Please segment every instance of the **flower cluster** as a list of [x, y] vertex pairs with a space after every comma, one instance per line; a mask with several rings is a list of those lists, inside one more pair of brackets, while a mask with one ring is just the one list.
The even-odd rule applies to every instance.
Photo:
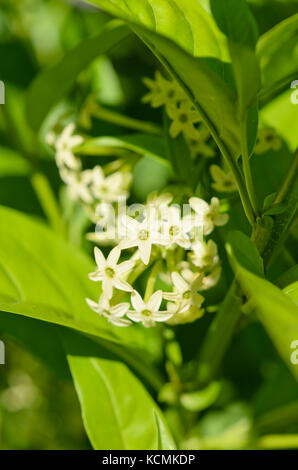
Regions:
[[215, 157], [215, 151], [210, 142], [210, 133], [203, 124], [200, 114], [195, 108], [186, 94], [178, 84], [172, 80], [167, 79], [157, 70], [154, 80], [145, 77], [144, 82], [150, 91], [143, 98], [143, 103], [150, 103], [153, 108], [164, 106], [168, 116], [172, 122], [169, 131], [171, 137], [175, 139], [181, 134], [183, 134], [191, 152], [192, 158], [195, 159], [200, 156], [211, 157]]
[[62, 179], [66, 184], [68, 188], [70, 196], [75, 200], [77, 200], [89, 208], [89, 213], [93, 221], [96, 222], [96, 214], [101, 212], [103, 203], [112, 203], [117, 201], [121, 198], [127, 198], [129, 194], [128, 190], [131, 182], [131, 175], [129, 171], [117, 171], [110, 174], [106, 174], [101, 166], [97, 165], [91, 169], [83, 169], [81, 160], [76, 155], [76, 151], [84, 142], [84, 138], [79, 135], [74, 135], [75, 125], [72, 123], [65, 127], [61, 134], [57, 137], [52, 131], [47, 135], [47, 142], [54, 147], [55, 151], [56, 162]]
[[[118, 326], [128, 326], [135, 322], [140, 322], [146, 327], [155, 326], [156, 322], [165, 322], [169, 324], [178, 324], [191, 322], [202, 316], [204, 312], [202, 305], [204, 301], [203, 292], [212, 287], [218, 282], [221, 272], [220, 262], [216, 243], [212, 239], [206, 240], [216, 226], [224, 225], [228, 220], [228, 215], [220, 213], [220, 201], [213, 197], [210, 203], [195, 197], [189, 199], [189, 203], [183, 206], [183, 212], [179, 206], [172, 204], [173, 196], [167, 192], [159, 195], [155, 193], [149, 197], [145, 205], [119, 211], [107, 229], [96, 232], [94, 239], [101, 243], [105, 234], [115, 246], [106, 258], [99, 248], [95, 248], [96, 271], [90, 274], [90, 280], [101, 282], [101, 295], [97, 303], [87, 298], [88, 305], [111, 323]], [[135, 286], [138, 276], [148, 271], [148, 276], [144, 299], [140, 295]], [[119, 263], [120, 255], [130, 249], [130, 259]], [[128, 302], [117, 303], [120, 292]]]

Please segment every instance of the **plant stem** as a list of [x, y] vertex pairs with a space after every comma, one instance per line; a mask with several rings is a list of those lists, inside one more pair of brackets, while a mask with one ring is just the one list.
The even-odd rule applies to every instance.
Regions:
[[48, 180], [45, 175], [41, 172], [37, 170], [32, 173], [31, 178], [31, 183], [34, 190], [37, 196], [41, 206], [44, 212], [52, 226], [54, 230], [61, 234], [64, 237], [66, 237], [66, 229], [60, 213], [56, 198], [50, 185]]
[[149, 277], [147, 282], [145, 294], [144, 299], [145, 303], [148, 302], [154, 291], [154, 287], [156, 280], [157, 276], [161, 269], [161, 262], [159, 259], [155, 264], [152, 269]]
[[244, 173], [247, 191], [254, 214], [256, 217], [258, 214], [258, 204], [256, 196], [255, 189], [253, 182], [250, 164], [249, 160], [249, 156], [247, 144], [247, 130], [246, 126], [247, 120], [247, 111], [241, 120], [241, 149]]
[[253, 208], [241, 173], [238, 165], [234, 158], [230, 156], [228, 151], [225, 146], [217, 137], [217, 136], [212, 135], [219, 148], [233, 175], [237, 185], [238, 190], [245, 213], [248, 220], [251, 226], [253, 227], [255, 223], [255, 216]]
[[240, 295], [240, 290], [238, 285], [235, 280], [234, 280], [214, 320], [209, 329], [199, 356], [199, 375], [198, 377], [200, 384], [207, 383], [215, 377], [218, 368], [230, 342], [234, 331], [241, 315], [241, 307], [242, 303]]
[[103, 107], [104, 106], [97, 105], [97, 110], [93, 113], [94, 117], [98, 118], [117, 125], [136, 130], [142, 132], [157, 135], [161, 135], [162, 133], [160, 127], [151, 122], [147, 122], [135, 119], [122, 115], [121, 114]]
[[293, 185], [297, 179], [298, 161], [298, 149], [297, 149], [294, 155], [294, 157], [289, 169], [279, 190], [273, 203], [274, 204], [282, 203], [287, 197], [293, 186]]

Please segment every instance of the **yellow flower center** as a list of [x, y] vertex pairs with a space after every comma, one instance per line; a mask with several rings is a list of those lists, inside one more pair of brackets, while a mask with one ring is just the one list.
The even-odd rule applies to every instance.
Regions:
[[106, 275], [111, 278], [113, 278], [115, 275], [115, 271], [111, 268], [109, 267], [105, 269]]
[[139, 231], [138, 237], [141, 241], [145, 241], [149, 239], [149, 232], [146, 230], [144, 229]]
[[147, 309], [146, 309], [142, 311], [142, 315], [149, 317], [152, 315], [152, 312]]

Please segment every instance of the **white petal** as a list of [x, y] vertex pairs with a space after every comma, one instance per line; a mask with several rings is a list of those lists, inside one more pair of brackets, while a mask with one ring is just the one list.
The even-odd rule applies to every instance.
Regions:
[[128, 310], [130, 306], [130, 304], [128, 303], [121, 303], [112, 307], [110, 311], [111, 315], [118, 317], [121, 317], [125, 315]]
[[155, 312], [159, 310], [162, 300], [162, 292], [163, 291], [159, 290], [152, 295], [147, 304], [147, 309], [152, 312]]
[[102, 286], [103, 293], [106, 298], [110, 300], [112, 298], [113, 294], [113, 282], [111, 278], [105, 277], [103, 281]]
[[127, 292], [131, 292], [133, 291], [133, 287], [128, 283], [124, 281], [119, 279], [120, 278], [114, 278], [113, 283], [116, 289], [122, 290]]
[[138, 292], [134, 290], [131, 296], [131, 301], [133, 306], [135, 310], [139, 312], [145, 309], [146, 307], [144, 303], [142, 298]]
[[165, 311], [165, 312], [154, 313], [151, 318], [155, 321], [157, 322], [161, 322], [169, 320], [173, 315], [173, 314], [174, 313]]
[[96, 282], [98, 281], [102, 281], [104, 277], [104, 274], [99, 272], [100, 271], [95, 271], [97, 272], [91, 273], [88, 275], [89, 279]]
[[144, 318], [139, 312], [129, 311], [127, 313], [127, 317], [136, 322], [142, 322]]
[[179, 293], [183, 293], [188, 290], [190, 288], [188, 284], [182, 277], [179, 273], [175, 272], [173, 272], [172, 275], [172, 280], [175, 287]]
[[137, 236], [137, 235], [139, 228], [140, 225], [139, 222], [132, 218], [128, 216], [127, 216], [123, 219], [123, 223], [128, 230], [132, 232]]
[[78, 135], [77, 135], [70, 137], [70, 146], [73, 148], [80, 146], [84, 141], [83, 137]]
[[221, 214], [217, 216], [215, 220], [215, 225], [219, 226], [223, 226], [224, 225], [228, 222], [229, 218], [228, 214]]
[[202, 215], [210, 211], [210, 209], [208, 203], [202, 199], [194, 197], [189, 199], [189, 202], [192, 209], [199, 214], [203, 214]]
[[109, 316], [108, 319], [109, 323], [110, 323], [116, 326], [121, 327], [127, 327], [131, 325], [132, 323], [127, 319], [120, 318], [111, 316]]
[[131, 260], [127, 260], [129, 261], [125, 261], [118, 265], [116, 271], [117, 271], [117, 275], [121, 275], [126, 272], [131, 270], [134, 266], [135, 265], [135, 261]]
[[106, 266], [106, 260], [101, 250], [97, 247], [95, 247], [94, 250], [94, 254], [97, 265], [100, 270], [104, 269]]
[[151, 247], [152, 247], [150, 239], [145, 241], [143, 241], [139, 242], [139, 245], [140, 257], [143, 263], [146, 265], [148, 264], [150, 259], [151, 253]]
[[121, 251], [117, 245], [116, 247], [112, 249], [108, 256], [107, 261], [107, 265], [110, 266], [115, 266], [117, 263], [120, 257], [121, 253]]
[[139, 242], [139, 240], [137, 239], [133, 239], [129, 240], [122, 240], [119, 245], [119, 248], [122, 250], [135, 247], [138, 246]]
[[91, 309], [97, 313], [100, 313], [98, 312], [102, 311], [102, 309], [99, 305], [99, 304], [95, 302], [88, 298], [86, 298], [86, 301], [88, 305]]

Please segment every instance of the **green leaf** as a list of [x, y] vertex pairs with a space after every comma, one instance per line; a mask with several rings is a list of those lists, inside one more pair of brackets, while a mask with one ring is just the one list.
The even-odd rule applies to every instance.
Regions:
[[259, 277], [251, 272], [242, 264], [242, 260], [238, 258], [237, 240], [235, 239], [227, 243], [227, 249], [233, 269], [235, 272], [237, 279], [250, 302], [254, 306], [259, 319], [267, 332], [279, 353], [291, 371], [294, 377], [298, 380], [298, 368], [291, 361], [291, 343], [298, 338], [298, 307], [287, 294], [266, 280]]
[[31, 126], [35, 131], [39, 130], [44, 120], [54, 104], [61, 100], [65, 94], [72, 86], [80, 72], [84, 70], [96, 57], [107, 52], [121, 41], [128, 36], [129, 32], [126, 27], [120, 24], [116, 21], [113, 21], [104, 26], [99, 34], [93, 37], [86, 39], [73, 49], [69, 51], [61, 61], [55, 66], [41, 73], [33, 82], [28, 92], [27, 101], [27, 114], [28, 120]]
[[228, 58], [224, 38], [218, 29], [214, 20], [209, 12], [209, 0], [198, 0], [194, 1], [184, 0], [152, 0], [149, 2], [146, 0], [113, 0], [92, 0], [91, 3], [97, 5], [105, 11], [130, 23], [141, 24], [145, 26], [148, 30], [154, 31], [160, 35], [169, 38], [193, 56], [208, 57], [216, 57], [224, 60]]
[[211, 0], [211, 4], [212, 12], [218, 25], [221, 30], [228, 38], [228, 44], [231, 56], [238, 96], [240, 113], [247, 109], [255, 102], [260, 84], [260, 75], [259, 68], [255, 53], [255, 48], [258, 35], [257, 27], [254, 18], [249, 9], [245, 0]]
[[298, 34], [298, 13], [286, 19], [275, 26], [260, 37], [257, 46], [257, 55], [260, 62], [263, 88], [261, 94], [265, 101], [271, 98], [274, 94], [284, 90], [286, 88], [290, 87], [291, 81], [297, 78], [298, 68], [297, 36]]
[[292, 299], [297, 305], [298, 307], [298, 281], [295, 282], [289, 285], [285, 288], [283, 289], [285, 293], [291, 297]]
[[284, 213], [287, 209], [287, 204], [285, 203], [278, 203], [280, 204], [275, 204], [273, 205], [268, 209], [264, 212], [264, 215], [276, 215]]
[[94, 449], [101, 450], [136, 450], [141, 449], [145, 450], [158, 449], [158, 436], [155, 419], [157, 415], [163, 427], [167, 441], [174, 446], [162, 414], [153, 400], [140, 382], [131, 372], [117, 357], [86, 339], [69, 331], [65, 331], [62, 335], [71, 371], [82, 409], [84, 425]]
[[84, 298], [89, 297], [95, 300], [100, 296], [100, 286], [88, 280], [88, 273], [94, 270], [94, 266], [85, 255], [76, 249], [68, 245], [59, 237], [44, 226], [17, 212], [0, 206], [0, 310], [70, 327], [89, 334], [118, 342], [122, 341], [128, 344], [139, 346], [145, 340], [141, 329], [120, 329], [109, 324], [89, 309]]
[[258, 113], [257, 98], [261, 83], [259, 66], [255, 52], [255, 48], [258, 36], [257, 27], [253, 16], [245, 0], [211, 0], [211, 6], [213, 14], [218, 25], [222, 32], [227, 36], [229, 49], [232, 61], [232, 66], [236, 85], [238, 101], [238, 113], [242, 129], [242, 153], [246, 152], [247, 146], [249, 156], [252, 152], [257, 138], [258, 122]]
[[[230, 81], [229, 67], [226, 63], [228, 56], [224, 38], [218, 29], [210, 13], [209, 2], [199, 0], [195, 2], [171, 0], [151, 0], [150, 4], [145, 0], [122, 0], [116, 4], [110, 0], [92, 0], [92, 2], [113, 15], [126, 21], [158, 58], [170, 73], [184, 89], [199, 109], [207, 126], [217, 140], [222, 142], [229, 149], [229, 153], [236, 158], [240, 154], [239, 137], [239, 126], [233, 86]], [[180, 31], [177, 36], [177, 27]]]
[[99, 137], [86, 140], [81, 146], [77, 148], [77, 153], [84, 155], [103, 155], [105, 156], [110, 153], [113, 157], [115, 154], [115, 149], [123, 149], [127, 150], [156, 159], [160, 163], [169, 166], [169, 163], [167, 159], [165, 143], [164, 139], [161, 137], [138, 133], [136, 134], [132, 134], [125, 136], [108, 136]]
[[173, 439], [165, 425], [164, 421], [158, 413], [154, 409], [154, 415], [156, 423], [158, 439], [158, 450], [176, 450], [176, 447], [174, 443]]
[[227, 243], [233, 247], [235, 257], [242, 266], [252, 272], [258, 275], [263, 277], [264, 273], [263, 261], [256, 247], [252, 242], [246, 235], [241, 232], [237, 231], [230, 231], [227, 238]]

